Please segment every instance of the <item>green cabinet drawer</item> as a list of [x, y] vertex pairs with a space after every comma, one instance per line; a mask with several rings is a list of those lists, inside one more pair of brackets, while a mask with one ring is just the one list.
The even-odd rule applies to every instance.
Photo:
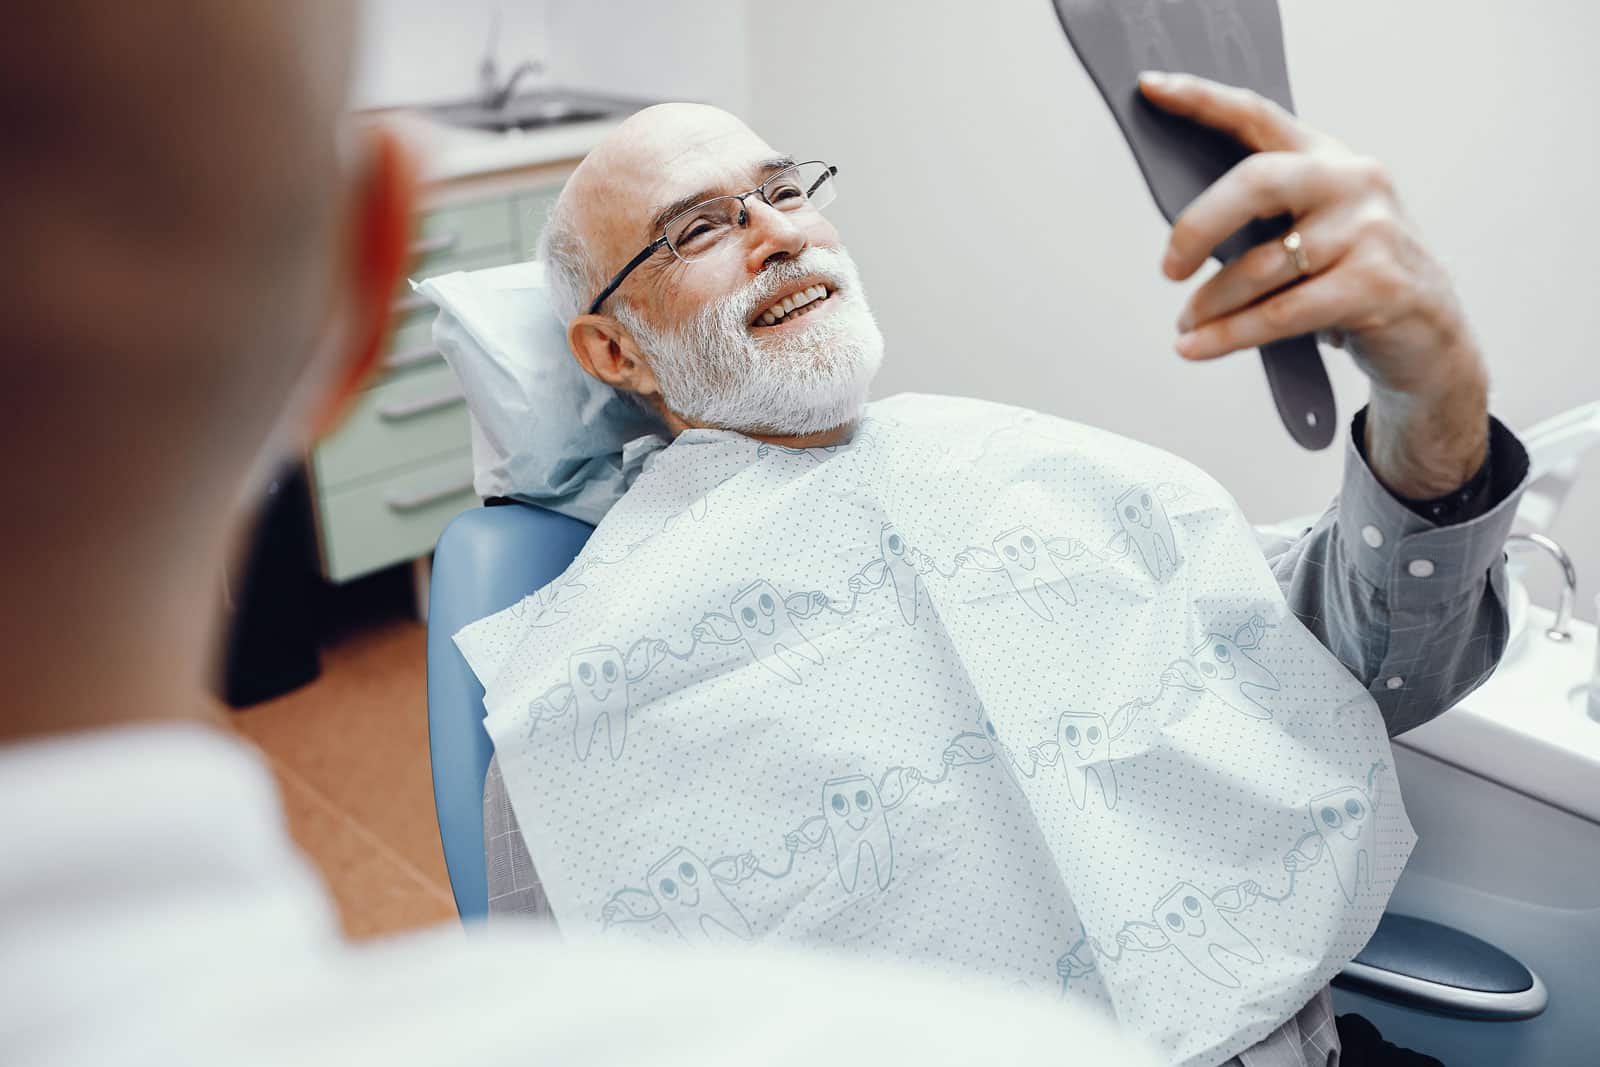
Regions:
[[483, 199], [441, 207], [426, 211], [419, 220], [414, 246], [418, 254], [425, 258], [466, 254], [515, 244], [517, 231], [513, 213], [514, 197], [502, 193]]
[[[396, 320], [380, 363], [368, 384], [369, 388], [381, 385], [405, 374], [424, 369], [437, 369], [442, 366], [442, 358], [432, 340], [432, 328], [437, 309], [432, 303], [414, 292], [407, 283], [395, 303]], [[411, 277], [418, 280], [456, 270], [467, 271], [512, 263], [513, 249], [508, 247], [485, 253], [446, 257], [412, 273]]]
[[417, 558], [431, 551], [444, 527], [456, 514], [479, 503], [472, 487], [472, 466], [469, 449], [423, 464], [382, 479], [342, 491], [319, 494], [319, 521], [326, 577], [339, 583], [399, 562]]
[[363, 392], [339, 428], [317, 444], [313, 455], [317, 484], [322, 491], [333, 490], [353, 481], [378, 474], [467, 446], [471, 442], [466, 404], [454, 373], [442, 364], [433, 369], [406, 375]]
[[455, 255], [436, 257], [413, 268], [407, 280], [403, 280], [397, 290], [392, 308], [397, 332], [409, 323], [411, 316], [426, 312], [425, 318], [431, 323], [434, 306], [428, 299], [412, 289], [411, 280], [420, 281], [430, 277], [460, 271], [468, 271], [507, 264], [514, 261], [515, 248], [508, 244], [499, 248]]
[[536, 255], [538, 238], [544, 227], [551, 207], [559, 196], [561, 185], [518, 193], [513, 202], [515, 219], [517, 225], [516, 260], [521, 261], [531, 259]]

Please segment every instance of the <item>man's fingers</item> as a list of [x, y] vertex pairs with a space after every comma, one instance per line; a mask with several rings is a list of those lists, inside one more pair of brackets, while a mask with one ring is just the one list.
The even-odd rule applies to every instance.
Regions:
[[1140, 87], [1147, 99], [1167, 111], [1226, 132], [1249, 148], [1258, 151], [1302, 150], [1310, 146], [1314, 138], [1312, 131], [1274, 102], [1252, 91], [1223, 84], [1189, 74], [1145, 71], [1140, 77]]
[[1239, 350], [1257, 347], [1272, 341], [1337, 326], [1347, 311], [1352, 292], [1345, 270], [1336, 270], [1310, 278], [1252, 306], [1201, 326], [1180, 336], [1177, 343], [1178, 353], [1189, 360], [1208, 360]]
[[[1251, 305], [1272, 292], [1297, 280], [1301, 275], [1290, 253], [1284, 249], [1280, 240], [1274, 239], [1253, 248], [1215, 273], [1192, 293], [1179, 316], [1177, 327], [1180, 332], [1186, 332]], [[1349, 250], [1357, 232], [1343, 218], [1347, 213], [1335, 209], [1313, 213], [1295, 225], [1301, 236], [1301, 247], [1310, 265], [1310, 273], [1321, 273], [1335, 266]]]
[[1168, 277], [1178, 281], [1188, 277], [1203, 264], [1217, 246], [1250, 220], [1288, 214], [1299, 217], [1338, 195], [1341, 175], [1332, 160], [1304, 153], [1266, 152], [1247, 156], [1192, 201], [1174, 223], [1161, 267]]

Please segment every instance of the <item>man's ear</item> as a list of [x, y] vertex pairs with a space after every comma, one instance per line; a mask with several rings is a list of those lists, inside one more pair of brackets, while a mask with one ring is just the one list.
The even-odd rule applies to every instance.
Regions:
[[396, 134], [380, 125], [362, 131], [368, 142], [365, 167], [352, 194], [344, 239], [342, 285], [350, 318], [349, 346], [335, 375], [335, 383], [318, 413], [312, 428], [318, 437], [333, 428], [376, 365], [388, 335], [395, 293], [410, 263], [413, 216], [418, 194], [414, 161]]
[[591, 376], [618, 389], [651, 397], [659, 393], [659, 386], [648, 363], [642, 356], [628, 331], [613, 317], [595, 314], [577, 316], [568, 326], [569, 347], [580, 365]]

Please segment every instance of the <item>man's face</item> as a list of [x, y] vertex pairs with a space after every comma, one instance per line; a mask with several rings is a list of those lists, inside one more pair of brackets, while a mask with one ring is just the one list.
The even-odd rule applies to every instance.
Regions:
[[[746, 198], [747, 224], [728, 233], [711, 253], [687, 263], [664, 248], [635, 270], [601, 310], [625, 325], [653, 372], [669, 409], [691, 424], [796, 435], [828, 430], [854, 420], [881, 358], [882, 340], [868, 310], [858, 276], [829, 219], [813, 207], [782, 211], [757, 195]], [[744, 193], [782, 169], [788, 161], [730, 115], [705, 108], [685, 108], [641, 116], [639, 135], [601, 159], [604, 177], [595, 195], [591, 247], [608, 277], [639, 251], [660, 236], [668, 218], [709, 197]]]

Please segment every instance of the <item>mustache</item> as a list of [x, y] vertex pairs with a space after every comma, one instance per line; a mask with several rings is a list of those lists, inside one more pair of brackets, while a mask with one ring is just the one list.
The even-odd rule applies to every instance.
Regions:
[[837, 293], [844, 294], [849, 287], [845, 272], [840, 264], [844, 254], [835, 249], [810, 248], [793, 258], [778, 261], [766, 267], [754, 278], [740, 289], [719, 299], [710, 306], [720, 314], [736, 318], [742, 324], [749, 321], [760, 310], [772, 301], [785, 286], [811, 278], [820, 279]]

